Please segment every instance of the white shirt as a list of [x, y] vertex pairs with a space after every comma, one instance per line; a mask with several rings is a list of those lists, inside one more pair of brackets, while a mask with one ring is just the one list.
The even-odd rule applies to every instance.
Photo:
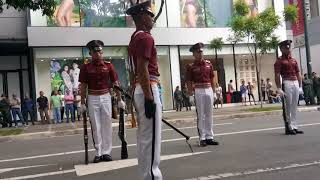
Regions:
[[79, 95], [77, 95], [75, 100], [78, 101], [80, 101], [76, 103], [76, 107], [81, 107], [81, 96]]

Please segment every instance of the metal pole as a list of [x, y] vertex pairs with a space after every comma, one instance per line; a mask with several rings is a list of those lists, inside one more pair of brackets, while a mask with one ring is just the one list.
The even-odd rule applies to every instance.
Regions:
[[308, 23], [306, 9], [305, 0], [302, 0], [303, 6], [304, 25], [305, 44], [306, 52], [307, 65], [308, 77], [311, 78], [312, 78], [312, 68], [311, 64], [312, 66], [310, 51], [309, 41], [308, 32]]

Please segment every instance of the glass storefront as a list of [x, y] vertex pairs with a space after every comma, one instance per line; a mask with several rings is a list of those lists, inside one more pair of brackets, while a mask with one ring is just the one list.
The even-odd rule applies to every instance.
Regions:
[[[62, 90], [63, 92], [67, 89], [77, 90], [79, 86], [79, 82], [78, 82], [81, 65], [90, 61], [91, 60], [87, 48], [77, 48], [34, 48], [36, 88], [37, 92], [44, 91], [47, 96], [50, 95], [52, 90]], [[162, 99], [164, 109], [172, 109], [172, 88], [170, 68], [169, 50], [168, 47], [157, 47], [158, 55], [159, 70], [161, 75], [160, 79]], [[126, 65], [128, 58], [127, 47], [104, 47], [104, 57], [106, 61], [112, 62], [118, 74], [121, 85], [124, 89], [129, 89], [129, 76]]]

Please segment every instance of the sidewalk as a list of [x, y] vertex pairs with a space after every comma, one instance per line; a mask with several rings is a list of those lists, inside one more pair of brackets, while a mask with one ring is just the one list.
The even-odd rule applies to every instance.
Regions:
[[[83, 126], [82, 121], [77, 122], [73, 123], [66, 124], [66, 123], [61, 124], [57, 124], [43, 125], [38, 124], [34, 126], [30, 125], [27, 127], [19, 127], [24, 130], [20, 135], [4, 136], [0, 136], [0, 142], [13, 140], [14, 139], [27, 139], [48, 137], [81, 134], [83, 133]], [[241, 104], [227, 104], [222, 108], [214, 109], [213, 116], [214, 120], [219, 120], [239, 118], [252, 117], [267, 115], [282, 115], [281, 104], [264, 104], [263, 107], [266, 108], [274, 108], [280, 110], [276, 110], [261, 112], [252, 112], [248, 109], [256, 108], [260, 108], [260, 105], [252, 106], [241, 106]], [[195, 122], [196, 116], [195, 108], [193, 106], [191, 111], [185, 111], [177, 112], [173, 110], [169, 111], [165, 111], [163, 114], [163, 118], [170, 122], [175, 124], [186, 123], [190, 123]], [[299, 106], [298, 109], [299, 112], [312, 111], [320, 111], [320, 106]], [[126, 116], [126, 127], [131, 128], [131, 115]], [[115, 118], [113, 121], [113, 127], [117, 129], [118, 122]], [[90, 131], [90, 123], [88, 123], [88, 128]]]

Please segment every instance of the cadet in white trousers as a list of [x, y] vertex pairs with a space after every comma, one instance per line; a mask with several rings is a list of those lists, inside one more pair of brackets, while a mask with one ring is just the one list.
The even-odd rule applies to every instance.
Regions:
[[132, 77], [132, 83], [134, 91], [134, 100], [137, 113], [138, 128], [137, 133], [138, 166], [139, 180], [162, 180], [162, 174], [159, 168], [161, 148], [161, 132], [162, 110], [162, 105], [160, 101], [159, 91], [157, 85], [160, 75], [158, 70], [157, 53], [155, 46], [154, 40], [150, 32], [153, 26], [153, 19], [154, 15], [151, 9], [151, 5], [150, 1], [147, 1], [134, 6], [127, 10], [127, 14], [132, 16], [136, 26], [136, 31], [132, 34], [129, 46], [130, 69], [134, 77]]
[[[290, 49], [292, 41], [291, 40], [287, 40], [280, 43], [279, 44], [280, 49], [282, 53], [282, 56], [278, 58], [278, 59], [274, 65], [275, 73], [275, 79], [278, 90], [279, 95], [284, 96], [285, 109], [286, 113], [286, 117], [289, 129], [286, 129], [286, 134], [288, 135], [303, 134], [304, 131], [298, 130], [298, 126], [296, 114], [297, 114], [297, 106], [300, 93], [303, 93], [301, 86], [302, 82], [301, 83], [301, 78], [299, 68], [296, 60], [291, 57]], [[284, 88], [284, 93], [281, 87], [281, 77], [283, 82]]]
[[[113, 65], [109, 62], [104, 61], [103, 56], [103, 49], [104, 43], [98, 40], [93, 40], [88, 43], [87, 46], [89, 50], [92, 57], [92, 62], [85, 64], [81, 67], [79, 78], [80, 85], [81, 89], [80, 91], [81, 95], [81, 112], [86, 111], [85, 100], [87, 100], [88, 107], [90, 120], [91, 124], [93, 141], [96, 151], [96, 155], [93, 161], [95, 163], [102, 161], [112, 161], [111, 153], [112, 147], [112, 121], [111, 117], [112, 113], [112, 107], [110, 91], [113, 85], [119, 85], [118, 77]], [[118, 104], [119, 108], [125, 108], [125, 104], [122, 100], [119, 92], [116, 91], [118, 98]], [[88, 96], [86, 96], [86, 92], [88, 92]]]
[[214, 140], [214, 136], [212, 128], [213, 122], [213, 102], [214, 104], [213, 95], [213, 91], [215, 83], [214, 80], [213, 68], [211, 62], [204, 59], [203, 56], [203, 51], [204, 43], [197, 43], [190, 48], [190, 52], [192, 52], [195, 59], [193, 63], [192, 63], [187, 66], [187, 70], [186, 79], [188, 86], [189, 95], [191, 95], [194, 88], [196, 107], [197, 111], [198, 129], [200, 144], [200, 146], [213, 145], [218, 145], [219, 143]]

